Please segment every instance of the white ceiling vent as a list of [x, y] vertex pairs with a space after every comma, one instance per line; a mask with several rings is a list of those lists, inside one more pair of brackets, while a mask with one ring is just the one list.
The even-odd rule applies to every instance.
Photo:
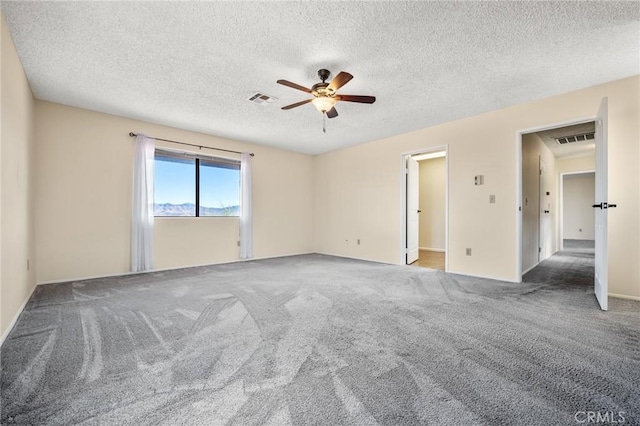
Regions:
[[277, 98], [270, 96], [260, 92], [256, 92], [255, 94], [251, 96], [248, 100], [255, 103], [265, 106], [277, 99]]
[[591, 140], [595, 139], [594, 138], [594, 132], [589, 133], [581, 134], [569, 136], [557, 138], [555, 138], [557, 143], [561, 145], [567, 144], [570, 143], [581, 142]]

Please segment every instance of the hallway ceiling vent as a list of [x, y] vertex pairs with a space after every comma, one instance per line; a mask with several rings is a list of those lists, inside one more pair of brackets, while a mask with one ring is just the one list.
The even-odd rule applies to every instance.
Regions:
[[569, 136], [556, 138], [555, 139], [558, 144], [562, 145], [570, 143], [587, 141], [590, 140], [594, 140], [594, 136], [595, 134], [596, 133], [593, 132], [589, 133], [581, 134]]

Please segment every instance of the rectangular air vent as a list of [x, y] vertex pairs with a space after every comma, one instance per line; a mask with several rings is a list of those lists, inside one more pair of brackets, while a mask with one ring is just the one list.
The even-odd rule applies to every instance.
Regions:
[[260, 92], [256, 92], [255, 94], [251, 96], [248, 100], [255, 103], [265, 106], [270, 103], [271, 103], [278, 98], [270, 96]]
[[594, 138], [594, 132], [591, 133], [581, 134], [564, 137], [559, 138], [555, 138], [558, 144], [564, 145], [565, 144], [577, 142], [581, 142], [591, 140], [595, 139]]

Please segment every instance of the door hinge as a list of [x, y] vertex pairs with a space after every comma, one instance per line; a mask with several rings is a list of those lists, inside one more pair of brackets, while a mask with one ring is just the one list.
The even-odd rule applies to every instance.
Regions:
[[542, 249], [543, 248], [539, 247], [539, 253], [541, 253]]

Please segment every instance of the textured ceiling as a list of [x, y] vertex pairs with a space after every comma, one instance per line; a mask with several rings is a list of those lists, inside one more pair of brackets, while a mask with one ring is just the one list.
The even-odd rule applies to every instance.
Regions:
[[[259, 143], [312, 154], [325, 152], [637, 74], [640, 70], [640, 2], [255, 2], [2, 2], [2, 9], [36, 98], [235, 139]], [[355, 76], [339, 93], [377, 96], [375, 105], [338, 103], [339, 117], [328, 121], [327, 134], [322, 134], [322, 116], [310, 104], [285, 112], [280, 107], [306, 98], [307, 94], [276, 84], [277, 79], [286, 79], [308, 87], [317, 81], [316, 70], [348, 71]], [[257, 90], [279, 99], [265, 106], [246, 100]]]
[[557, 128], [539, 132], [537, 134], [552, 152], [556, 158], [563, 158], [586, 155], [595, 155], [595, 140], [590, 140], [567, 143], [562, 145], [557, 142], [555, 138], [560, 138], [595, 132], [595, 121], [569, 126]]

